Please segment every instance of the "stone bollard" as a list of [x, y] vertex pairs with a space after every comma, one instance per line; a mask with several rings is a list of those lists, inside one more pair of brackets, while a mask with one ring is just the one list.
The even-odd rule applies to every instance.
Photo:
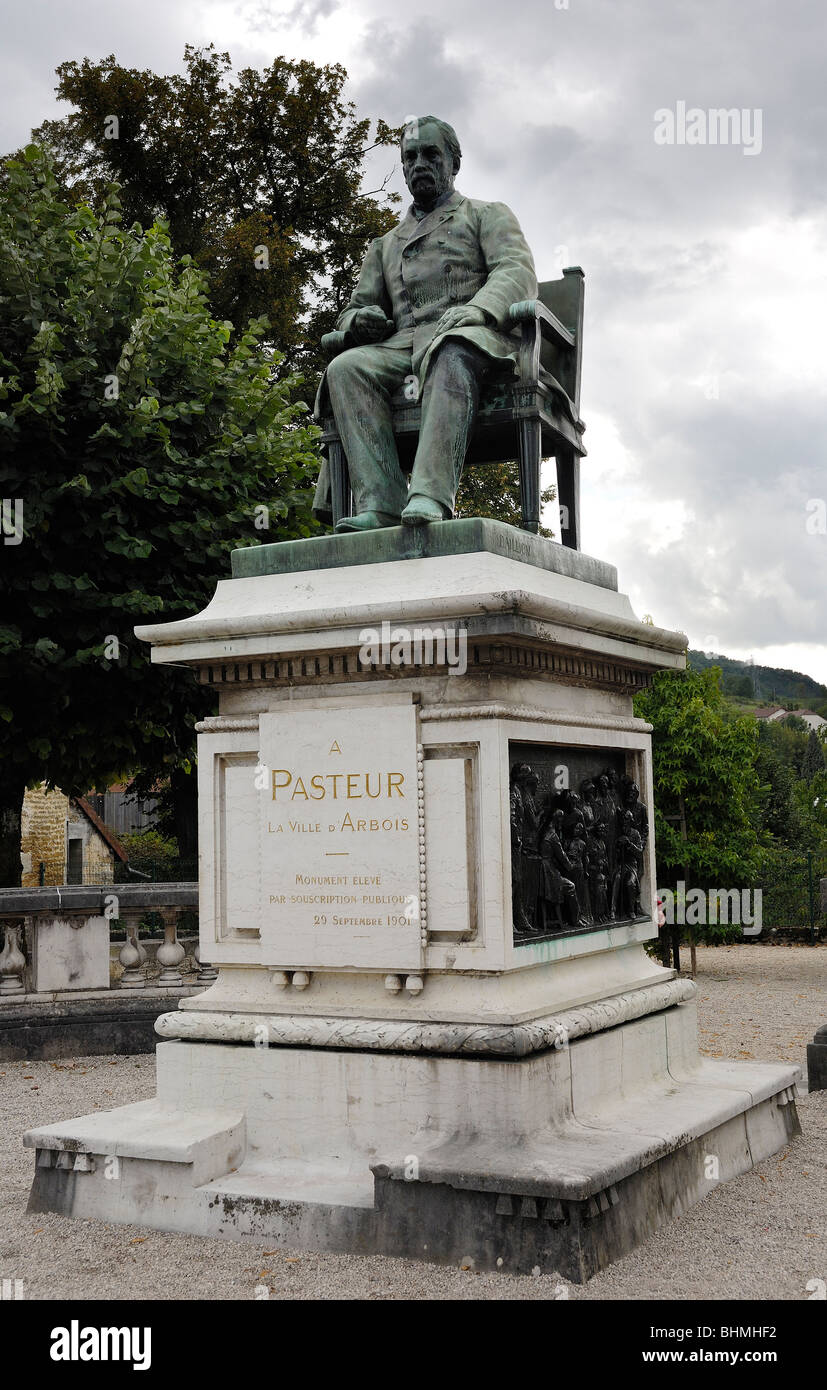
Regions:
[[827, 1090], [827, 1023], [815, 1031], [814, 1040], [807, 1047], [808, 1090], [812, 1092], [816, 1090]]
[[25, 957], [20, 947], [20, 937], [21, 927], [6, 925], [4, 949], [0, 955], [0, 994], [5, 995], [24, 993], [25, 987], [22, 979], [26, 965]]
[[157, 959], [163, 970], [157, 982], [161, 986], [181, 987], [183, 983], [180, 965], [185, 956], [185, 950], [177, 938], [178, 909], [161, 909], [165, 921], [164, 930], [164, 941], [160, 946], [157, 953]]

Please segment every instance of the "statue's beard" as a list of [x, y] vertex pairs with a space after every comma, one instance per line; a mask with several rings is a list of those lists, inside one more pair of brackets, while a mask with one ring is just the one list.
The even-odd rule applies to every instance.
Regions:
[[415, 203], [419, 206], [424, 206], [432, 204], [439, 200], [452, 186], [453, 176], [443, 170], [438, 170], [430, 174], [412, 179], [410, 187]]

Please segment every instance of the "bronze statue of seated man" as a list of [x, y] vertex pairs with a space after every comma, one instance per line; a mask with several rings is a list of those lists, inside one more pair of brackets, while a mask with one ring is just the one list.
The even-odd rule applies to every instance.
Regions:
[[[504, 204], [470, 200], [453, 188], [462, 153], [453, 127], [430, 115], [409, 122], [401, 137], [402, 168], [413, 202], [401, 224], [369, 245], [354, 295], [336, 323], [353, 343], [328, 365], [316, 402], [316, 418], [324, 416], [327, 396], [346, 455], [354, 501], [354, 515], [340, 519], [336, 531], [359, 531], [400, 524], [418, 525], [453, 517], [456, 494], [485, 376], [495, 363], [516, 368], [517, 342], [509, 333], [510, 305], [537, 296], [534, 262], [515, 216]], [[392, 428], [391, 397], [405, 382], [421, 405], [421, 428], [409, 486], [401, 469]], [[323, 464], [313, 510], [324, 520], [330, 515], [328, 470]]]

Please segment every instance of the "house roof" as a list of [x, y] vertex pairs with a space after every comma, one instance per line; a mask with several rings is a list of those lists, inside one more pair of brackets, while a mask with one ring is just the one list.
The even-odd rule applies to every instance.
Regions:
[[71, 799], [76, 804], [119, 859], [125, 863], [129, 857], [118, 839], [99, 817], [85, 797], [77, 796]]

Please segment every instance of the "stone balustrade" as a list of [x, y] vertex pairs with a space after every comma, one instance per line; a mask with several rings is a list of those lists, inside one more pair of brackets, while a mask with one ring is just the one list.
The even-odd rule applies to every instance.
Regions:
[[[178, 937], [178, 922], [181, 912], [198, 907], [198, 883], [183, 883], [133, 883], [101, 886], [81, 885], [0, 889], [0, 931], [4, 931], [4, 942], [0, 957], [0, 995], [9, 998], [77, 991], [94, 991], [110, 989], [110, 926], [114, 922], [125, 927], [126, 940], [118, 956], [123, 973], [116, 986], [130, 991], [147, 987], [147, 969], [153, 955], [139, 939], [139, 922], [147, 912], [159, 912], [164, 922], [164, 938], [155, 955], [161, 974], [150, 981], [153, 987], [165, 989], [183, 988], [182, 964], [189, 953]], [[217, 977], [212, 965], [201, 963], [196, 946], [191, 955], [197, 970], [195, 985], [207, 985]]]

